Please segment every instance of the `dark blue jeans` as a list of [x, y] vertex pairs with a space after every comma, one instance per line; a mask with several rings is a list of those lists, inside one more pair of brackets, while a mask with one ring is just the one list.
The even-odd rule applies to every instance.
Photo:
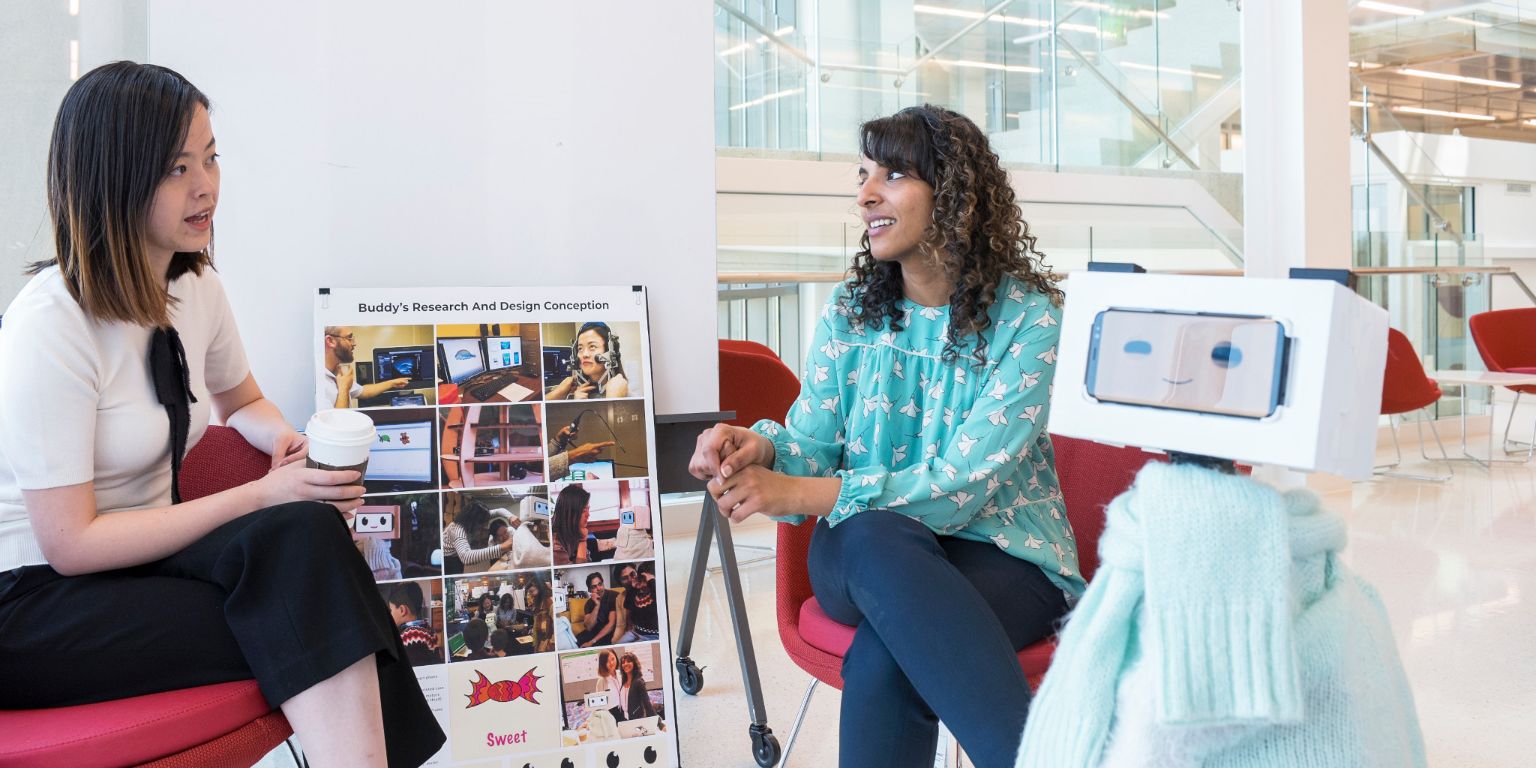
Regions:
[[828, 616], [857, 629], [843, 666], [844, 688], [840, 720], [840, 767], [847, 768], [931, 767], [937, 744], [938, 722], [941, 718], [978, 768], [1012, 768], [1031, 697], [1016, 651], [1053, 634], [1055, 623], [1067, 610], [1065, 595], [1037, 566], [1009, 555], [992, 544], [939, 536], [911, 518], [886, 510], [867, 510], [832, 527], [818, 522], [811, 541], [808, 566], [814, 593]]

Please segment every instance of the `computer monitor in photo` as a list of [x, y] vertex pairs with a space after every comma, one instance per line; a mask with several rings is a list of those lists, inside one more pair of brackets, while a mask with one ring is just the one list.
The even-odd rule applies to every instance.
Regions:
[[489, 337], [485, 339], [486, 362], [488, 369], [496, 369], [514, 367], [522, 365], [521, 354], [521, 339], [517, 337]]
[[473, 376], [486, 370], [486, 363], [479, 338], [439, 338], [438, 343], [440, 357], [447, 379], [458, 384]]
[[574, 462], [569, 463], [567, 479], [574, 482], [578, 482], [613, 479], [615, 462], [610, 460]]
[[419, 388], [432, 386], [433, 358], [433, 348], [429, 346], [404, 346], [398, 347], [378, 348], [374, 350], [375, 377], [377, 381], [386, 381], [398, 378], [405, 378], [410, 380], [405, 388]]
[[432, 436], [434, 425], [431, 421], [383, 424], [378, 425], [379, 441], [370, 451], [370, 456], [364, 484], [376, 482], [398, 482], [412, 484], [384, 490], [412, 490], [417, 488], [416, 484], [430, 484], [433, 480]]
[[571, 351], [569, 347], [557, 346], [544, 346], [542, 351], [545, 387], [552, 387], [557, 385], [570, 375], [570, 369]]

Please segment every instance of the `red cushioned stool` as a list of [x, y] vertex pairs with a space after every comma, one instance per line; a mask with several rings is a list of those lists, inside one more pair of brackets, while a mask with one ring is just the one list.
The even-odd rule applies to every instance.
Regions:
[[[0, 768], [111, 768], [139, 765], [161, 768], [185, 768], [251, 766], [293, 734], [285, 717], [266, 703], [254, 679], [197, 687], [77, 706], [32, 710], [0, 711]], [[235, 430], [211, 425], [202, 439], [187, 453], [180, 482], [183, 497], [188, 500], [231, 488], [265, 475], [270, 463], [268, 455], [247, 444]]]

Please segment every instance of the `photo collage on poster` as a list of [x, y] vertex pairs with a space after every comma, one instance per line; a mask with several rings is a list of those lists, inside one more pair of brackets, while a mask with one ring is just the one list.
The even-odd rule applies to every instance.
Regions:
[[667, 668], [653, 523], [659, 515], [650, 458], [641, 322], [596, 319], [586, 322], [323, 326], [315, 407], [357, 409], [372, 418], [377, 432], [364, 479], [365, 503], [353, 516], [353, 534], [450, 739], [434, 765], [525, 765], [573, 748], [594, 765], [604, 762], [589, 745], [611, 742], [617, 756], [635, 752], [636, 765], [674, 764], [656, 757], [672, 740], [623, 743], [666, 734], [670, 727], [664, 674]]

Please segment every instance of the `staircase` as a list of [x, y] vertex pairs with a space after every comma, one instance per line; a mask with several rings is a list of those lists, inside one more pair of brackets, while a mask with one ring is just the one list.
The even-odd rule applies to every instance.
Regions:
[[[1039, 75], [1008, 76], [1008, 103], [1011, 122], [990, 133], [994, 146], [1006, 154], [1029, 154], [1031, 148], [1048, 147], [1057, 136], [1055, 163], [1060, 166], [1161, 168], [1218, 171], [1221, 125], [1240, 108], [1240, 54], [1238, 13], [1228, 0], [1108, 0], [1104, 2], [1062, 2], [1058, 5], [1060, 38], [1054, 47], [1049, 35], [1017, 25], [1017, 35], [980, 34], [961, 53], [975, 59], [1024, 61], [1045, 71]], [[952, 19], [917, 14], [919, 44], [938, 45], [955, 33]], [[1149, 122], [1173, 140], [1178, 150], [1170, 149]], [[1050, 81], [1053, 68], [1056, 76], [1054, 101]]]

